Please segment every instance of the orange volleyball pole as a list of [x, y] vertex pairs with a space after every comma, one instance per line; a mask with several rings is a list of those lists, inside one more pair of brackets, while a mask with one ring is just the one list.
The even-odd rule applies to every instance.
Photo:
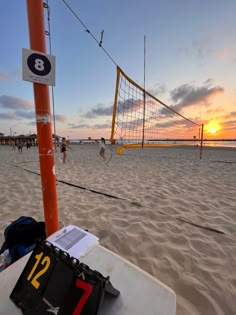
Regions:
[[[33, 83], [35, 106], [37, 129], [38, 145], [41, 177], [43, 200], [46, 229], [47, 237], [59, 229], [56, 187], [56, 181], [54, 159], [54, 154], [52, 136], [52, 130], [50, 106], [49, 89], [48, 85], [36, 83]], [[42, 53], [46, 53], [46, 41], [45, 36], [44, 15], [43, 0], [27, 0], [28, 24], [29, 28], [30, 46], [31, 49]]]
[[202, 155], [203, 145], [203, 138], [204, 128], [204, 124], [202, 124], [201, 129], [201, 134], [200, 149], [200, 159], [202, 159]]

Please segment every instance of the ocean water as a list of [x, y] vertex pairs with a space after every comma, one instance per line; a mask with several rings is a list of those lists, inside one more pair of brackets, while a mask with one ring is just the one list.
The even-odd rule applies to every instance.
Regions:
[[[226, 147], [231, 148], [229, 147], [236, 148], [236, 141], [230, 140], [223, 140], [225, 141], [217, 140], [204, 140], [203, 142], [203, 146], [218, 147]], [[195, 145], [200, 145], [200, 142], [198, 141], [163, 141], [161, 142], [156, 142], [159, 143], [167, 143], [171, 144], [171, 143], [175, 144], [190, 145], [197, 146]]]
[[[217, 147], [219, 147], [236, 148], [236, 140], [204, 140], [203, 143], [204, 146]], [[197, 146], [195, 145], [200, 145], [199, 141], [187, 140], [183, 141], [179, 140], [175, 141], [169, 140], [162, 140], [160, 141], [145, 141], [145, 143], [167, 144], [171, 144], [188, 145]], [[142, 143], [141, 139], [121, 139], [123, 140], [118, 140], [118, 145], [121, 145], [129, 143]], [[96, 140], [80, 139], [71, 139], [71, 142], [76, 143], [92, 143]], [[109, 139], [106, 139], [107, 144], [109, 143]]]
[[204, 145], [215, 147], [229, 147], [236, 148], [236, 141], [230, 141], [232, 140], [226, 141], [218, 141], [210, 140], [212, 141], [208, 140], [210, 141], [204, 141]]

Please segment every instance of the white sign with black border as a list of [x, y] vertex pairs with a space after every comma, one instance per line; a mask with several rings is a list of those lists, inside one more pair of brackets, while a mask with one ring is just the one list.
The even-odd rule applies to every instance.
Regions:
[[23, 80], [35, 83], [37, 83], [56, 86], [55, 85], [55, 56], [50, 55], [40, 52], [28, 49], [23, 48], [22, 51], [22, 68]]

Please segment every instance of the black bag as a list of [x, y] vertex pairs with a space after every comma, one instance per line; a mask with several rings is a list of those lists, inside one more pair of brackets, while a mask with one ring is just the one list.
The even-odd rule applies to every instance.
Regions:
[[45, 222], [37, 222], [33, 217], [22, 216], [7, 226], [4, 232], [4, 238], [5, 240], [0, 250], [0, 255], [8, 248], [11, 259], [11, 263], [13, 263], [19, 259], [33, 250], [37, 242], [46, 239]]

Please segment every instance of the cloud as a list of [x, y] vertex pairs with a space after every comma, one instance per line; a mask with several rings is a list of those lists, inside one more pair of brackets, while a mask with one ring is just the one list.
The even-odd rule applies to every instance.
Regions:
[[166, 85], [161, 85], [159, 86], [155, 88], [155, 87], [151, 89], [148, 89], [147, 91], [154, 96], [158, 98], [158, 96], [163, 95], [166, 91], [167, 90], [165, 86]]
[[188, 122], [190, 121], [185, 120], [181, 120], [175, 119], [177, 120], [172, 120], [164, 122], [163, 123], [159, 122], [156, 125], [156, 127], [161, 128], [173, 127], [173, 126], [175, 127], [180, 126], [184, 128], [187, 127], [192, 127], [192, 123]]
[[170, 92], [171, 97], [172, 99], [176, 104], [170, 107], [173, 109], [178, 112], [179, 112], [184, 108], [190, 107], [190, 106], [204, 103], [204, 105], [209, 105], [208, 101], [209, 101], [211, 97], [215, 96], [224, 92], [224, 88], [220, 87], [221, 86], [210, 87], [210, 86], [211, 80], [207, 80], [204, 85], [200, 87], [196, 87], [192, 85], [188, 84], [185, 84], [178, 87]]
[[[111, 106], [97, 105], [97, 107], [89, 111], [85, 114], [84, 113], [83, 118], [89, 118], [87, 119], [95, 118], [103, 116], [107, 116], [111, 117], [113, 112], [113, 103]], [[142, 106], [143, 106], [143, 100], [130, 98], [131, 99], [127, 99], [124, 101], [119, 101], [118, 104], [118, 111], [122, 109], [123, 112], [127, 112], [131, 111], [136, 110]]]
[[207, 114], [212, 114], [217, 115], [218, 114], [222, 115], [223, 111], [224, 111], [224, 107], [222, 106], [220, 106], [216, 108], [211, 108], [206, 111]]
[[110, 129], [111, 127], [111, 123], [106, 123], [104, 124], [97, 124], [92, 127], [95, 129]]
[[95, 125], [83, 123], [79, 123], [77, 124], [68, 124], [69, 127], [73, 129], [105, 129], [109, 128], [110, 129], [111, 127], [111, 123], [107, 123], [95, 124]]
[[80, 124], [69, 124], [69, 126], [73, 129], [82, 129], [86, 128], [91, 129], [92, 128], [91, 125], [82, 123], [78, 123]]
[[219, 117], [220, 120], [224, 130], [230, 130], [234, 131], [234, 137], [236, 137], [236, 120], [232, 118], [236, 116], [236, 111], [234, 111], [229, 113], [228, 113], [225, 115]]
[[0, 120], [14, 120], [18, 119], [16, 115], [14, 115], [16, 114], [12, 112], [10, 113], [0, 113]]
[[127, 112], [135, 110], [138, 110], [141, 106], [143, 107], [143, 100], [130, 98], [123, 101], [119, 101], [118, 104], [118, 113], [119, 111], [123, 112]]
[[[221, 123], [224, 129], [224, 130], [228, 130], [236, 132], [235, 131], [236, 129], [236, 122], [235, 120], [231, 120], [229, 121], [228, 121]], [[236, 137], [236, 133], [235, 132], [235, 137]]]
[[33, 105], [33, 102], [31, 101], [16, 97], [3, 95], [1, 96], [0, 97], [0, 107], [9, 109], [22, 110], [22, 109], [27, 110], [32, 109]]
[[35, 119], [35, 112], [33, 111], [15, 111], [15, 115], [19, 118], [31, 119]]
[[106, 107], [103, 105], [97, 105], [97, 107], [91, 110], [84, 115], [83, 116], [83, 117], [88, 118], [94, 118], [102, 116], [111, 116], [112, 114], [113, 109], [113, 105], [111, 106]]
[[[118, 121], [117, 124], [118, 127], [124, 130], [134, 130], [140, 127], [141, 126], [143, 126], [143, 120], [142, 118], [140, 119], [136, 119], [124, 121]], [[146, 124], [148, 121], [149, 120], [146, 120]]]
[[231, 118], [236, 116], [236, 111], [232, 111], [234, 112], [230, 112], [228, 115], [228, 117], [230, 117]]
[[[31, 109], [33, 109], [33, 102], [21, 98], [4, 95], [0, 96], [0, 108], [7, 109], [11, 109], [12, 111], [13, 112], [4, 113], [0, 113], [0, 120], [15, 120], [13, 119], [22, 120], [20, 119], [34, 120], [32, 123], [33, 125], [36, 124], [35, 119], [35, 111]], [[57, 122], [63, 122], [66, 120], [66, 116], [59, 114], [55, 114], [55, 118]]]

